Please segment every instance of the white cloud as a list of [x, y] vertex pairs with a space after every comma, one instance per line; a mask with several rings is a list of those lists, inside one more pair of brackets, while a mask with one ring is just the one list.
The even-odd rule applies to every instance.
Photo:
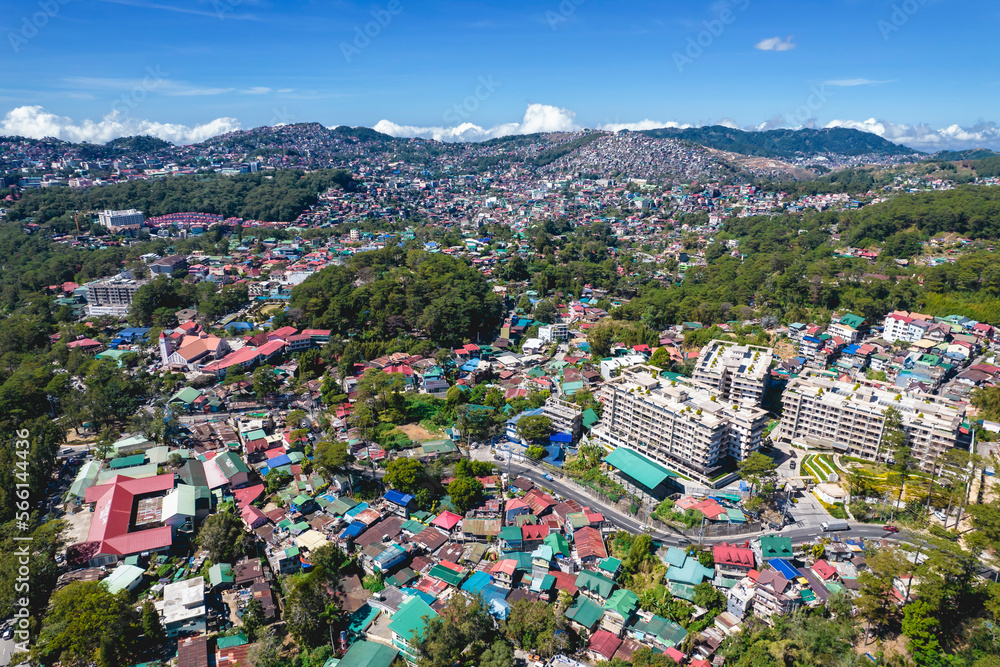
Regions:
[[667, 122], [655, 121], [649, 119], [645, 119], [641, 121], [629, 123], [608, 123], [601, 125], [598, 129], [614, 132], [625, 130], [635, 131], [659, 129], [665, 128], [686, 129], [694, 126], [687, 124], [683, 124], [672, 121]]
[[395, 137], [422, 137], [446, 142], [467, 141], [479, 141], [504, 136], [545, 132], [574, 131], [580, 129], [574, 122], [575, 112], [568, 109], [542, 104], [529, 104], [521, 121], [502, 124], [486, 128], [467, 122], [454, 126], [406, 126], [384, 119], [379, 121], [372, 129]]
[[794, 49], [796, 46], [792, 41], [792, 36], [789, 36], [787, 39], [783, 40], [779, 37], [768, 38], [761, 41], [754, 45], [755, 49], [763, 51], [786, 51]]
[[855, 78], [851, 79], [826, 80], [823, 85], [837, 87], [852, 87], [893, 83], [895, 80], [874, 80], [863, 78]]
[[982, 147], [1000, 149], [1000, 129], [995, 122], [981, 122], [971, 127], [964, 127], [954, 124], [944, 128], [936, 129], [925, 123], [912, 125], [900, 124], [870, 118], [864, 121], [844, 120], [832, 120], [825, 127], [845, 127], [873, 133], [890, 141], [925, 151], [958, 150]]
[[237, 119], [227, 117], [219, 118], [200, 125], [189, 126], [138, 119], [124, 115], [117, 111], [108, 114], [98, 121], [86, 119], [75, 124], [72, 119], [47, 112], [42, 106], [22, 106], [11, 110], [0, 122], [0, 135], [17, 135], [35, 138], [53, 137], [73, 142], [105, 143], [118, 137], [137, 135], [151, 135], [176, 144], [196, 143], [215, 136], [240, 129], [241, 125]]
[[255, 95], [261, 95], [271, 93], [272, 89], [268, 87], [258, 86], [240, 91], [244, 94]]

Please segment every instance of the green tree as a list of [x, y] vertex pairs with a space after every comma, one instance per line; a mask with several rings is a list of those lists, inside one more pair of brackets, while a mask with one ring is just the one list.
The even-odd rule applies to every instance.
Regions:
[[904, 609], [904, 618], [902, 622], [902, 633], [909, 639], [908, 650], [917, 667], [936, 667], [950, 664], [948, 658], [943, 654], [937, 634], [939, 623], [936, 617], [936, 611], [926, 601], [918, 600], [907, 605]]
[[261, 636], [261, 630], [264, 628], [265, 618], [263, 607], [259, 599], [254, 598], [250, 600], [244, 610], [242, 618], [242, 626], [246, 633], [248, 640], [252, 643], [258, 640]]
[[211, 515], [205, 519], [197, 535], [197, 545], [208, 552], [210, 560], [217, 563], [232, 562], [247, 552], [249, 538], [244, 530], [241, 519], [230, 510], [226, 510]]
[[423, 463], [416, 459], [405, 457], [399, 457], [388, 462], [385, 475], [383, 479], [386, 484], [399, 491], [410, 494], [416, 494], [427, 479], [426, 469]]
[[482, 500], [484, 487], [482, 483], [477, 479], [470, 477], [462, 477], [452, 481], [448, 486], [448, 493], [452, 502], [460, 514], [464, 514], [474, 507], [478, 506]]
[[532, 460], [537, 461], [544, 459], [548, 453], [545, 447], [538, 445], [530, 445], [525, 452], [525, 455]]
[[264, 365], [254, 371], [252, 375], [253, 389], [254, 393], [259, 400], [263, 400], [266, 396], [277, 393], [280, 386], [277, 376], [275, 375], [273, 367], [269, 365]]
[[318, 572], [311, 572], [297, 577], [292, 581], [285, 604], [285, 619], [288, 630], [299, 645], [312, 648], [328, 640], [327, 607], [333, 601], [326, 583]]
[[752, 492], [760, 492], [765, 489], [772, 488], [777, 478], [777, 466], [773, 459], [760, 452], [754, 452], [738, 464], [740, 477], [751, 485]]
[[495, 627], [481, 597], [470, 598], [460, 595], [452, 595], [442, 609], [440, 616], [428, 619], [424, 632], [416, 643], [417, 652], [419, 656], [418, 667], [451, 667], [460, 659], [469, 660], [471, 664], [478, 664], [478, 659], [496, 639]]
[[[41, 631], [32, 649], [32, 657], [43, 665], [53, 665], [57, 660], [65, 664], [91, 664], [99, 655], [101, 664], [111, 666], [132, 664], [137, 656], [138, 645], [136, 640], [141, 634], [141, 624], [125, 590], [113, 596], [101, 582], [74, 582], [56, 592], [42, 622]], [[114, 640], [102, 646], [102, 638]]]
[[555, 606], [545, 602], [522, 599], [512, 605], [505, 625], [507, 637], [522, 649], [539, 654], [544, 658], [548, 658], [566, 648], [566, 635], [563, 631], [566, 624], [565, 616], [557, 612]]
[[485, 651], [480, 659], [479, 667], [512, 667], [516, 664], [515, 660], [514, 651], [508, 643], [502, 640], [495, 640], [491, 646]]
[[535, 320], [544, 324], [550, 324], [554, 323], [558, 314], [556, 308], [551, 301], [544, 300], [535, 305], [533, 316]]
[[143, 602], [142, 609], [141, 623], [143, 635], [150, 646], [160, 646], [165, 642], [167, 637], [158, 613], [152, 601], [147, 599]]
[[533, 415], [520, 418], [517, 423], [517, 432], [522, 441], [527, 442], [536, 442], [541, 441], [549, 437], [553, 430], [552, 419], [544, 415]]

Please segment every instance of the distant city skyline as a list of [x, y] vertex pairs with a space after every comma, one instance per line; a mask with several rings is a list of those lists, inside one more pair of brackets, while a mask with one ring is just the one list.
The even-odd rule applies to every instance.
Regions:
[[448, 141], [479, 140], [510, 134], [592, 128], [611, 130], [720, 124], [745, 129], [850, 126], [923, 151], [980, 147], [1000, 149], [1000, 130], [995, 123], [999, 89], [990, 35], [997, 27], [1000, 9], [982, 0], [948, 4], [939, 0], [836, 0], [824, 4], [771, 0], [725, 0], [713, 3], [651, 2], [612, 3], [601, 0], [511, 1], [496, 7], [477, 2], [424, 2], [378, 0], [373, 3], [252, 0], [52, 0], [5, 6], [0, 81], [0, 134], [105, 142], [121, 135], [150, 134], [175, 143], [193, 143], [233, 130], [295, 122], [371, 127], [395, 136], [420, 136]]

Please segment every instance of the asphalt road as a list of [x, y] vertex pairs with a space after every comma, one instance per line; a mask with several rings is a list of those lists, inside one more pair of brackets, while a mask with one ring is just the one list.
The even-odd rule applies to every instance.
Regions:
[[[543, 478], [544, 470], [531, 466], [511, 462], [510, 467], [511, 478], [524, 477], [538, 485], [551, 489], [561, 496], [574, 499], [582, 505], [598, 509], [604, 516], [618, 527], [635, 534], [643, 532], [643, 523], [635, 517], [626, 515], [594, 498], [582, 493], [575, 487], [565, 483], [553, 475], [551, 480]], [[824, 533], [818, 524], [831, 518], [816, 504], [823, 516], [815, 515], [812, 508], [807, 509], [808, 521], [803, 519], [786, 527], [777, 534], [789, 537], [796, 544], [811, 541], [820, 535], [835, 536], [843, 538], [875, 539], [889, 537], [902, 541], [920, 543], [919, 537], [911, 537], [903, 532], [890, 534], [879, 525], [861, 524], [850, 524], [850, 530], [831, 533]], [[669, 545], [682, 546], [698, 540], [677, 532], [657, 531], [648, 532], [655, 539]], [[751, 538], [757, 534], [704, 538], [703, 543], [707, 544]], [[789, 513], [794, 518], [803, 511], [799, 505], [809, 506], [808, 498], [801, 498]], [[505, 461], [501, 466], [503, 472], [508, 469]]]

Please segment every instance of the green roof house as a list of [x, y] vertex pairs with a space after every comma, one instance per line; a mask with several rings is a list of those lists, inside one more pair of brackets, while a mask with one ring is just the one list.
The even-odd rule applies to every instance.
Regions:
[[575, 626], [588, 632], [592, 632], [600, 621], [604, 614], [603, 608], [598, 604], [588, 597], [581, 595], [574, 602], [566, 611], [565, 615], [571, 622]]
[[414, 643], [422, 634], [426, 625], [424, 618], [435, 618], [439, 616], [428, 604], [418, 597], [413, 597], [399, 607], [392, 617], [388, 627], [392, 634], [392, 643], [403, 655], [408, 662], [415, 663], [417, 658], [417, 653]]
[[765, 535], [760, 537], [757, 545], [759, 548], [759, 556], [764, 562], [778, 558], [793, 558], [793, 553], [791, 540], [788, 536], [770, 535]]
[[389, 646], [372, 641], [362, 640], [354, 643], [341, 660], [341, 664], [353, 667], [389, 667], [400, 652]]

